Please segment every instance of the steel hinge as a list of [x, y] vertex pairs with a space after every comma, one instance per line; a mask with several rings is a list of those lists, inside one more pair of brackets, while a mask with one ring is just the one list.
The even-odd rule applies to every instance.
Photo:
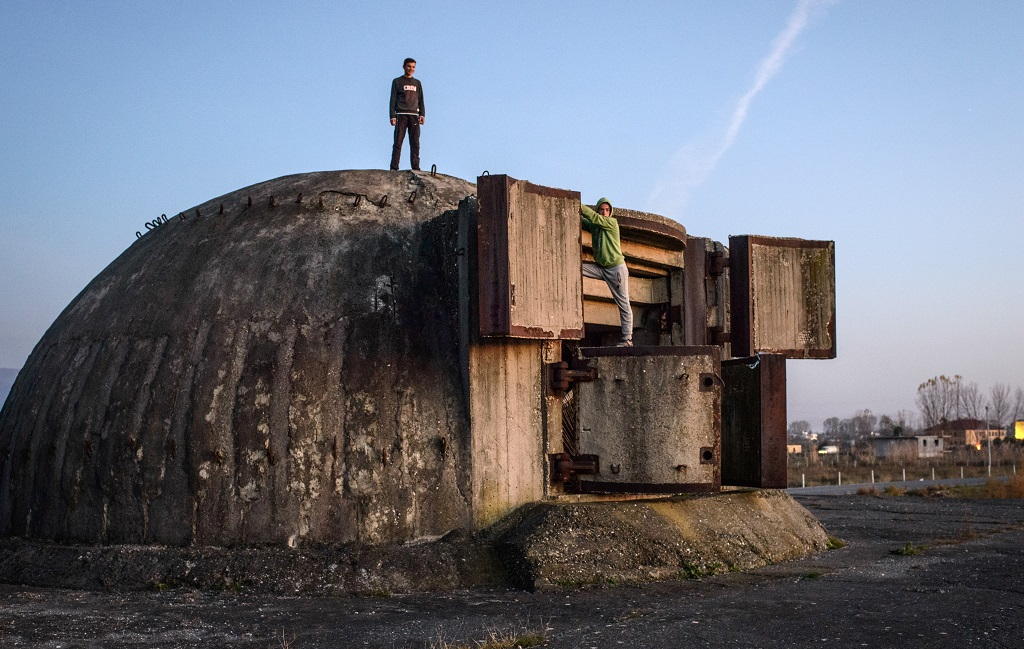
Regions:
[[572, 456], [567, 453], [549, 454], [551, 483], [566, 483], [576, 476], [583, 475], [594, 475], [599, 473], [599, 456], [590, 454]]
[[715, 250], [708, 255], [708, 275], [715, 277], [722, 275], [725, 270], [729, 268], [729, 258], [724, 251]]
[[571, 366], [566, 362], [547, 363], [549, 391], [555, 396], [562, 396], [568, 391], [572, 383], [591, 382], [598, 378], [597, 368], [583, 364]]
[[713, 345], [721, 345], [732, 342], [732, 337], [731, 332], [725, 332], [723, 326], [714, 326], [707, 329], [709, 343]]

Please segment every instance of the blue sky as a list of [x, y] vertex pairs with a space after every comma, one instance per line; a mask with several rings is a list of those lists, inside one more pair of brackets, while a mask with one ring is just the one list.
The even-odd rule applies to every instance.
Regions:
[[917, 384], [937, 374], [960, 374], [987, 390], [996, 381], [1024, 387], [1024, 300], [1020, 286], [1024, 212], [1024, 3], [1013, 0], [968, 2], [935, 0], [423, 3], [63, 2], [6, 0], [0, 7], [0, 81], [0, 367], [19, 367], [59, 311], [134, 239], [144, 222], [256, 182], [303, 171], [387, 167], [391, 134], [386, 112], [387, 91], [405, 56], [416, 57], [427, 105], [422, 162], [468, 180], [487, 170], [582, 192], [586, 201], [605, 194], [624, 207], [657, 212], [680, 221], [691, 234], [725, 240], [734, 233], [836, 240], [838, 297], [837, 360], [789, 362], [790, 418], [819, 421], [867, 407], [879, 415], [913, 408]]

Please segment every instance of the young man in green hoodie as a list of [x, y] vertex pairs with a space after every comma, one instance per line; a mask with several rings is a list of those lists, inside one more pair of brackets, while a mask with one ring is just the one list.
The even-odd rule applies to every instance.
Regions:
[[617, 346], [632, 347], [632, 313], [629, 303], [628, 274], [621, 248], [619, 225], [613, 214], [613, 206], [607, 198], [601, 197], [596, 204], [597, 211], [581, 203], [580, 211], [582, 227], [592, 234], [592, 249], [595, 263], [585, 262], [581, 265], [583, 276], [595, 279], [603, 279], [609, 288], [620, 313], [621, 337]]

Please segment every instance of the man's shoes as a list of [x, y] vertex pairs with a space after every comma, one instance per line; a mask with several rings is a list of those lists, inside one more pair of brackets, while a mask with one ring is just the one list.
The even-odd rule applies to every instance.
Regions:
[[623, 340], [618, 343], [617, 343], [616, 347], [632, 347], [633, 345], [632, 341], [630, 340]]

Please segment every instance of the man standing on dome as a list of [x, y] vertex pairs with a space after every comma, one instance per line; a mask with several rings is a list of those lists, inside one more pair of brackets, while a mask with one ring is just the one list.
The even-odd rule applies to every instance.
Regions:
[[411, 165], [413, 170], [420, 170], [419, 146], [420, 126], [425, 122], [425, 111], [422, 87], [420, 81], [412, 77], [416, 67], [416, 60], [406, 57], [403, 66], [405, 74], [393, 80], [389, 104], [390, 122], [395, 127], [393, 148], [390, 169], [398, 171], [401, 151], [406, 131], [408, 130], [410, 143]]
[[582, 275], [594, 279], [603, 279], [609, 287], [620, 314], [621, 336], [617, 346], [624, 347], [632, 347], [632, 311], [629, 303], [628, 272], [621, 249], [619, 225], [613, 214], [613, 207], [608, 199], [601, 197], [596, 204], [597, 211], [581, 203], [580, 210], [582, 227], [592, 234], [592, 250], [595, 263], [587, 262], [582, 263]]

